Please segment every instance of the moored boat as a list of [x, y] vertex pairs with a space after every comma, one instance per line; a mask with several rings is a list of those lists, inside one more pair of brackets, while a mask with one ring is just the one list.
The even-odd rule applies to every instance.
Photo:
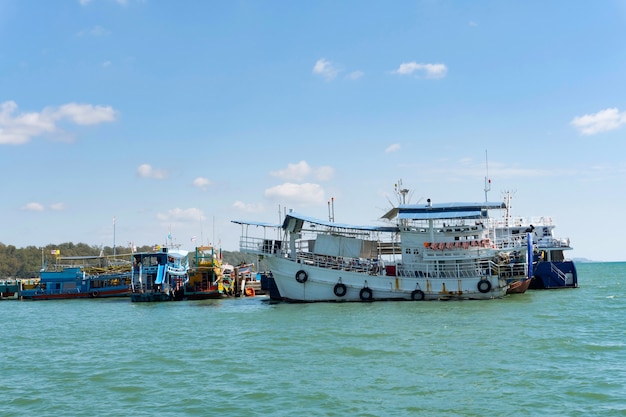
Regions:
[[133, 262], [130, 297], [132, 302], [152, 302], [178, 300], [184, 299], [184, 287], [188, 279], [188, 251], [175, 249], [164, 247], [151, 252], [133, 253]]
[[578, 288], [578, 280], [576, 268], [573, 260], [565, 258], [565, 252], [573, 249], [569, 238], [560, 238], [555, 236], [554, 231], [556, 224], [550, 216], [521, 217], [513, 216], [509, 213], [511, 209], [511, 194], [507, 192], [504, 200], [507, 207], [503, 219], [493, 219], [492, 225], [495, 229], [497, 237], [502, 240], [523, 241], [529, 236], [533, 247], [531, 280], [523, 283], [527, 289], [541, 289]]
[[117, 256], [90, 256], [58, 257], [55, 265], [40, 272], [39, 280], [35, 286], [21, 286], [18, 298], [36, 300], [91, 298], [122, 297], [130, 295], [131, 268], [130, 255], [119, 255]]
[[191, 300], [214, 299], [222, 298], [227, 296], [223, 283], [222, 264], [214, 247], [209, 246], [196, 247], [192, 262], [188, 272], [189, 278], [187, 282], [184, 286], [184, 298]]
[[7, 278], [5, 279], [0, 279], [0, 300], [7, 299], [16, 299], [19, 294], [19, 288], [20, 282], [16, 279]]
[[[392, 225], [382, 226], [356, 226], [315, 219], [293, 212], [287, 214], [282, 224], [275, 225], [257, 222], [232, 221], [242, 226], [240, 248], [243, 252], [261, 255], [273, 277], [282, 300], [296, 302], [335, 301], [489, 299], [504, 297], [508, 288], [507, 277], [511, 274], [527, 274], [527, 259], [522, 242], [498, 242], [492, 228], [487, 227], [488, 211], [504, 209], [504, 203], [455, 203], [433, 204], [429, 200], [427, 205], [399, 204], [382, 217]], [[282, 232], [282, 238], [274, 240], [265, 238], [271, 234], [264, 230], [262, 238], [247, 235], [250, 229], [257, 230], [275, 227]], [[515, 264], [501, 262], [502, 254], [515, 255]]]

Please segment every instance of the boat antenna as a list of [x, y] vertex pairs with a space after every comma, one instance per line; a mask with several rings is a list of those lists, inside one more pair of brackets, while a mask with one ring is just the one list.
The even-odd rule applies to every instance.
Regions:
[[116, 243], [115, 241], [116, 235], [115, 231], [116, 227], [116, 219], [114, 215], [113, 217], [113, 255], [116, 256]]
[[485, 202], [489, 201], [488, 200], [488, 193], [491, 189], [491, 181], [488, 174], [488, 163], [487, 150], [485, 150], [485, 159], [486, 167], [485, 184], [484, 188], [485, 196]]
[[409, 188], [402, 188], [402, 179], [401, 179], [395, 184], [395, 191], [398, 197], [398, 203], [401, 204], [407, 204], [407, 201], [406, 197], [409, 192]]

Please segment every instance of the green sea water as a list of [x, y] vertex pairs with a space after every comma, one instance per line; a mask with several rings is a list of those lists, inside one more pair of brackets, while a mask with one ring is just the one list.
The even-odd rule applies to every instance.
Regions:
[[0, 301], [0, 416], [188, 416], [625, 416], [626, 408], [626, 263], [578, 263], [580, 289], [532, 291], [487, 301], [272, 304], [262, 297], [146, 304], [132, 303], [128, 300]]

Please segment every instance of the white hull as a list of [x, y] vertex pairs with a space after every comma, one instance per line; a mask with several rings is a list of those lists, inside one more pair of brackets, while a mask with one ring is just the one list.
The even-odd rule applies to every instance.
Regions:
[[[334, 269], [299, 263], [287, 258], [270, 256], [266, 256], [264, 260], [272, 271], [274, 279], [282, 297], [287, 301], [299, 302], [346, 301], [414, 300], [440, 300], [491, 299], [505, 296], [507, 288], [506, 281], [495, 276], [484, 276], [436, 278], [376, 275], [339, 269]], [[300, 283], [296, 277], [300, 272], [300, 282], [305, 275], [299, 271], [306, 272], [306, 280]], [[337, 284], [344, 284], [344, 288], [336, 288]]]

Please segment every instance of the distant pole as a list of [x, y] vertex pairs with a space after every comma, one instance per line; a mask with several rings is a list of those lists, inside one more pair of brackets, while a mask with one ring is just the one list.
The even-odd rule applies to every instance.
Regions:
[[116, 253], [116, 245], [115, 241], [116, 237], [116, 230], [115, 232], [116, 220], [114, 215], [113, 218], [113, 254], [115, 257]]
[[491, 181], [489, 177], [488, 170], [488, 159], [487, 150], [485, 150], [486, 173], [485, 180], [485, 186], [484, 190], [485, 194], [485, 202], [489, 201], [488, 200], [488, 192], [490, 191], [491, 187]]

